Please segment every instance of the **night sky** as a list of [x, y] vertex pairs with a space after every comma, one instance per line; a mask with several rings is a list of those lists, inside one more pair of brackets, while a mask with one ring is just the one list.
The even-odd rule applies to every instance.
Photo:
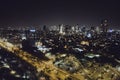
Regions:
[[108, 19], [109, 21], [110, 26], [118, 27], [119, 28], [118, 26], [120, 26], [120, 4], [119, 0], [36, 0], [38, 1], [32, 0], [7, 0], [9, 1], [4, 0], [2, 1], [0, 1], [0, 26], [4, 26], [15, 25], [17, 26], [24, 25], [22, 26], [26, 25], [30, 26], [31, 25], [52, 25], [66, 24], [73, 25], [77, 24], [84, 25], [97, 25], [99, 26], [102, 19]]

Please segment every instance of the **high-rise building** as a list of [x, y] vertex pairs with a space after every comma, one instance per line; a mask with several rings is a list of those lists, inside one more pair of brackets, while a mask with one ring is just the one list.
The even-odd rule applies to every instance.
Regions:
[[60, 25], [59, 33], [62, 34], [64, 33], [63, 30], [64, 25], [62, 25], [64, 24]]
[[95, 29], [96, 33], [99, 34], [100, 34], [100, 27], [98, 25]]
[[104, 32], [102, 33], [106, 33], [108, 28], [108, 21], [109, 20], [105, 19], [101, 21], [101, 30]]
[[78, 33], [79, 31], [79, 25], [77, 25], [79, 24], [75, 25], [75, 32]]

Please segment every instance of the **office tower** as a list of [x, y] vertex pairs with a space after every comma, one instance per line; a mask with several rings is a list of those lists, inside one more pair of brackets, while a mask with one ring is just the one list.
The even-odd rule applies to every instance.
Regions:
[[109, 20], [105, 19], [101, 21], [101, 30], [104, 32], [102, 33], [106, 33], [108, 28], [108, 21]]

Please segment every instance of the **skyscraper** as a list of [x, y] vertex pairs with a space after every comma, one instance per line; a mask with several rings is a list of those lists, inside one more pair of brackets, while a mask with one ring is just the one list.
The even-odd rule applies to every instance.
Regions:
[[108, 21], [109, 20], [105, 19], [101, 21], [101, 30], [104, 32], [102, 33], [106, 33], [108, 28]]

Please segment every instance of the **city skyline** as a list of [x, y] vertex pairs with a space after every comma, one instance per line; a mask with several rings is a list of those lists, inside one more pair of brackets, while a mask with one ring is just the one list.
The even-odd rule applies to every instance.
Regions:
[[120, 12], [119, 10], [120, 8], [119, 1], [107, 1], [109, 0], [103, 1], [94, 1], [96, 0], [90, 1], [70, 1], [62, 1], [64, 0], [58, 1], [54, 1], [56, 0], [49, 1], [45, 0], [45, 1], [8, 1], [1, 1], [0, 4], [0, 12], [1, 10], [0, 19], [0, 24], [1, 26], [18, 25], [29, 25], [27, 26], [34, 25], [56, 25], [63, 24], [76, 25], [74, 24], [86, 25], [90, 26], [90, 25], [94, 26], [99, 26], [102, 19], [108, 19], [110, 26], [114, 26], [115, 28], [119, 28], [120, 24], [120, 15], [119, 17]]

